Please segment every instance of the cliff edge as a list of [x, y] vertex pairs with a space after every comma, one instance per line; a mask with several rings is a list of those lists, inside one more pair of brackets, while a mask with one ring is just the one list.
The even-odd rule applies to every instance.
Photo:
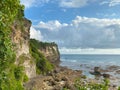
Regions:
[[25, 18], [23, 18], [23, 19], [19, 21], [20, 20], [15, 20], [14, 23], [11, 28], [12, 28], [12, 32], [11, 39], [12, 37], [13, 48], [15, 52], [16, 56], [16, 59], [15, 64], [19, 66], [23, 66], [25, 70], [24, 73], [25, 71], [25, 73], [28, 77], [29, 78], [35, 77], [36, 75], [36, 68], [35, 63], [32, 59], [31, 55], [29, 51], [29, 45], [30, 37], [30, 33], [31, 21]]
[[13, 48], [16, 54], [16, 59], [15, 64], [19, 66], [23, 66], [25, 70], [24, 71], [26, 75], [27, 75], [29, 79], [30, 78], [36, 77], [36, 75], [46, 73], [54, 68], [54, 66], [58, 66], [58, 65], [60, 61], [60, 57], [58, 49], [58, 46], [54, 43], [46, 43], [40, 42], [36, 40], [32, 39], [30, 39], [30, 33], [31, 21], [25, 18], [21, 19], [23, 20], [15, 20], [13, 25], [11, 26], [12, 30], [11, 39], [12, 37]]

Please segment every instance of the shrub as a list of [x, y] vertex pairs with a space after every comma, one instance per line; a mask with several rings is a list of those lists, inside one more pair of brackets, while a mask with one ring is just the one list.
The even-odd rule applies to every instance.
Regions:
[[14, 73], [16, 80], [21, 80], [22, 79], [24, 72], [23, 74], [24, 68], [21, 66], [19, 66], [15, 68]]
[[25, 73], [23, 80], [23, 82], [27, 82], [29, 79], [27, 75]]
[[41, 74], [45, 74], [50, 71], [54, 68], [54, 65], [49, 62], [45, 57], [39, 50], [39, 49], [41, 46], [39, 42], [37, 40], [31, 39], [30, 42], [30, 52], [32, 56], [35, 60], [36, 66], [37, 67], [36, 71], [38, 74], [43, 73]]

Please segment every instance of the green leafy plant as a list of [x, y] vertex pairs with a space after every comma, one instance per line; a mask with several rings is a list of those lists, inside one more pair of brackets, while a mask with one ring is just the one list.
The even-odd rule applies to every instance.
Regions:
[[77, 90], [108, 90], [109, 82], [109, 80], [107, 79], [102, 80], [105, 82], [99, 84], [97, 83], [85, 83], [80, 79], [76, 79], [75, 85], [76, 89]]
[[25, 73], [23, 80], [23, 82], [27, 82], [29, 79], [27, 75]]
[[[43, 73], [41, 74], [45, 74], [50, 71], [54, 68], [54, 65], [49, 62], [45, 57], [39, 50], [39, 49], [41, 46], [39, 42], [40, 41], [34, 40], [36, 39], [31, 39], [30, 42], [30, 52], [32, 56], [35, 60], [36, 65], [37, 69], [38, 70], [36, 70], [38, 74]], [[39, 47], [39, 45], [40, 45], [40, 46]]]
[[14, 73], [16, 80], [22, 80], [22, 78], [24, 74], [23, 70], [24, 72], [24, 67], [20, 66], [19, 66], [15, 68]]
[[11, 39], [11, 27], [10, 27], [13, 23], [16, 18], [22, 19], [23, 17], [23, 15], [21, 11], [24, 11], [24, 6], [22, 5], [20, 5], [20, 1], [18, 0], [0, 0], [0, 90], [17, 90], [18, 87], [20, 89], [18, 90], [23, 90], [22, 86], [20, 81], [17, 81], [17, 78], [16, 80], [14, 70], [15, 66], [14, 64], [15, 60], [15, 56], [16, 56], [13, 50], [13, 47]]

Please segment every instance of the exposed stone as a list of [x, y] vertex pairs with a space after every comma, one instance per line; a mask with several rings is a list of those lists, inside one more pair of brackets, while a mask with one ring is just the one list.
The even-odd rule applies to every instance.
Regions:
[[31, 22], [25, 18], [24, 17], [22, 21], [20, 21], [16, 20], [13, 25], [12, 27], [11, 25], [12, 30], [11, 39], [12, 37], [12, 42], [14, 46], [14, 50], [16, 54], [16, 59], [15, 64], [17, 65], [24, 66], [25, 68], [25, 72], [28, 77], [31, 78], [36, 76], [36, 67], [35, 63], [32, 58], [29, 51], [29, 45], [30, 35], [29, 31], [30, 33]]
[[103, 74], [101, 75], [105, 78], [110, 78], [110, 74]]
[[[74, 70], [64, 68], [64, 67], [59, 67], [59, 71], [60, 69], [59, 73], [56, 73], [52, 72], [53, 75], [51, 76], [52, 75], [48, 76], [50, 75], [46, 76], [39, 76], [30, 80], [29, 82], [25, 84], [25, 86], [26, 90], [33, 90], [33, 87], [36, 87], [37, 90], [45, 90], [43, 89], [48, 90], [62, 90], [63, 88], [67, 88], [71, 90], [76, 90], [74, 89], [75, 87], [74, 88], [75, 81], [76, 79], [81, 77], [81, 71], [72, 71]], [[33, 85], [32, 82], [37, 83]], [[63, 71], [63, 68], [65, 69]]]
[[116, 73], [119, 74], [120, 74], [120, 70], [117, 70]]
[[54, 42], [54, 44], [47, 46], [44, 48], [40, 48], [40, 52], [42, 52], [49, 61], [55, 65], [58, 66], [60, 62], [60, 56], [58, 48], [58, 47]]
[[106, 68], [108, 71], [108, 72], [112, 72], [116, 70], [120, 69], [120, 66], [118, 66], [112, 65], [114, 66], [110, 66]]
[[90, 74], [97, 75], [101, 76], [99, 75], [101, 75], [101, 71], [100, 67], [94, 67], [94, 71], [92, 71], [94, 72], [90, 71]]

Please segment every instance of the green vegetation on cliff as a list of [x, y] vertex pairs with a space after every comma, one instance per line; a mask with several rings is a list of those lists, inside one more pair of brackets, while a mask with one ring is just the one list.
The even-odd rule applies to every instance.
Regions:
[[43, 43], [38, 41], [34, 39], [31, 39], [30, 42], [30, 52], [33, 58], [35, 59], [36, 65], [37, 70], [36, 70], [38, 74], [43, 73], [41, 74], [45, 74], [50, 71], [54, 68], [53, 64], [51, 64], [39, 50], [39, 48], [43, 48], [47, 45], [49, 44], [47, 43]]
[[11, 29], [10, 27], [16, 18], [22, 19], [23, 17], [23, 13], [22, 13], [24, 9], [24, 6], [20, 5], [20, 1], [18, 0], [0, 0], [0, 90], [22, 90], [23, 88], [21, 84], [22, 84], [21, 82], [23, 81], [22, 78], [23, 69], [22, 69], [19, 67], [15, 65], [14, 66], [15, 58], [15, 54], [13, 50], [13, 47], [10, 36], [11, 34]]
[[41, 42], [34, 39], [31, 39], [31, 43], [32, 41], [36, 47], [36, 48], [41, 49], [45, 49], [47, 47], [57, 46], [58, 45], [53, 42], [51, 43], [45, 42]]

